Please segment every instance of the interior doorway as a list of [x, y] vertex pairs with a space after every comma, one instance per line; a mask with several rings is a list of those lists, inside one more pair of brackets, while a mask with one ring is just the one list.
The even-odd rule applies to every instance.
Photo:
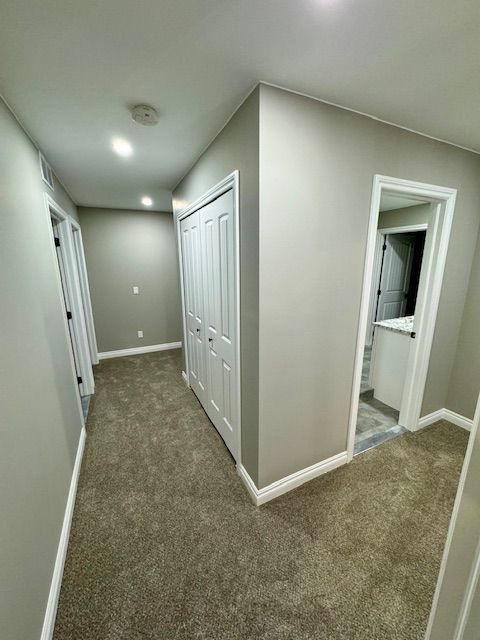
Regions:
[[418, 429], [419, 421], [444, 269], [456, 194], [455, 190], [380, 176], [376, 176], [374, 181], [358, 334], [349, 428], [348, 455], [352, 456], [400, 434]]
[[86, 317], [80, 282], [78, 256], [75, 249], [71, 218], [46, 194], [46, 203], [48, 218], [52, 233], [52, 239], [58, 271], [59, 289], [64, 310], [67, 333], [71, 347], [72, 365], [83, 415], [88, 411], [89, 398], [94, 392], [94, 382], [91, 357], [86, 324]]

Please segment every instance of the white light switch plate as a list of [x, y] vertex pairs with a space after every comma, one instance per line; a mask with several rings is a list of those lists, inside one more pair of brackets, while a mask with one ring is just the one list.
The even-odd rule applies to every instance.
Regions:
[[141, 330], [137, 331], [138, 338], [143, 338], [143, 332], [144, 331]]
[[139, 287], [137, 286], [133, 286], [133, 294], [138, 295], [139, 293]]

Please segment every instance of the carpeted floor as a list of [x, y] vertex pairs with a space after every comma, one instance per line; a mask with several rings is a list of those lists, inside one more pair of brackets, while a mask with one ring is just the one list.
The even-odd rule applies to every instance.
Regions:
[[88, 434], [54, 636], [58, 640], [419, 640], [423, 638], [468, 434], [447, 423], [439, 423], [416, 434], [403, 435], [361, 455], [351, 463], [257, 509], [250, 503], [231, 458], [191, 392], [185, 388], [180, 372], [180, 350], [103, 361], [95, 370], [97, 394], [92, 398], [88, 420]]

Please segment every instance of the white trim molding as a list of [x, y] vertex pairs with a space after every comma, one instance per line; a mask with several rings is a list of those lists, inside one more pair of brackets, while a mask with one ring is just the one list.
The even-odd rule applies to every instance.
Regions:
[[465, 417], [448, 409], [443, 408], [420, 418], [418, 425], [418, 429], [426, 427], [438, 421], [443, 420], [447, 421], [468, 431], [471, 431], [473, 424], [473, 420]]
[[189, 387], [189, 383], [188, 378], [186, 372], [182, 370], [182, 377], [187, 387]]
[[465, 631], [471, 611], [476, 589], [480, 579], [480, 540], [479, 538], [474, 561], [465, 592], [454, 638], [454, 640], [462, 640], [464, 636]]
[[329, 458], [303, 469], [272, 483], [264, 488], [258, 489], [246, 470], [241, 464], [237, 466], [237, 471], [245, 485], [250, 496], [257, 507], [298, 487], [306, 482], [326, 473], [347, 463], [348, 459], [347, 450]]
[[86, 432], [83, 426], [80, 435], [66, 506], [63, 523], [58, 546], [46, 610], [40, 640], [50, 640], [53, 636], [56, 614], [68, 544], [71, 525], [74, 509], [76, 494], [80, 472], [86, 437]]
[[[425, 640], [430, 640], [434, 623], [443, 583], [445, 577], [447, 565], [462, 501], [465, 499], [464, 492], [467, 475], [469, 471], [469, 467], [476, 442], [477, 434], [480, 422], [480, 396], [479, 396], [474, 417], [472, 421], [471, 431], [460, 477], [447, 536], [435, 591], [425, 636]], [[460, 612], [455, 633], [454, 640], [462, 640], [463, 632], [463, 620], [466, 619], [473, 596], [471, 592], [474, 582], [478, 579], [477, 570], [480, 570], [478, 566], [478, 555], [472, 568]]]
[[81, 228], [76, 220], [70, 219], [72, 230], [73, 244], [75, 251], [75, 256], [77, 263], [81, 292], [83, 304], [87, 334], [89, 345], [91, 360], [91, 364], [98, 364], [98, 352], [90, 292], [82, 235]]
[[100, 360], [120, 357], [143, 354], [147, 353], [182, 348], [182, 342], [173, 342], [171, 343], [167, 343], [137, 347], [98, 353], [98, 359]]

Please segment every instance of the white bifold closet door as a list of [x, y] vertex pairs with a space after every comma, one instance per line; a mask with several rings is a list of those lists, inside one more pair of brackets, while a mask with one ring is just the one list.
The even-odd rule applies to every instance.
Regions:
[[238, 427], [236, 423], [237, 409], [235, 312], [235, 226], [232, 190], [180, 221], [183, 264], [183, 273], [186, 320], [186, 343], [190, 385], [233, 456], [237, 461], [238, 447]]

